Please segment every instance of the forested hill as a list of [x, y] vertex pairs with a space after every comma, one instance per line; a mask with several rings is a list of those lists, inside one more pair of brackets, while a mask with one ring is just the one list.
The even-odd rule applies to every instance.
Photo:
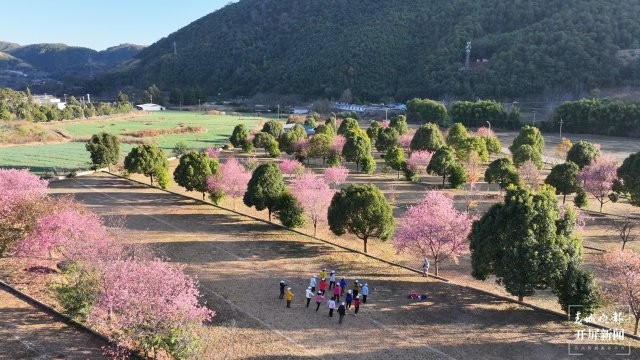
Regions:
[[[598, 87], [636, 83], [640, 77], [640, 65], [632, 53], [621, 61], [620, 50], [640, 48], [640, 2], [615, 0], [448, 0], [240, 0], [200, 19], [143, 50], [134, 66], [119, 71], [93, 84], [97, 89], [117, 85], [131, 84], [142, 88], [154, 83], [163, 89], [202, 87], [211, 95], [219, 93], [249, 95], [259, 92], [316, 96], [339, 98], [345, 89], [350, 89], [355, 98], [374, 101], [387, 97], [403, 100], [417, 96], [437, 98], [446, 95], [462, 97], [514, 97], [541, 92], [546, 89], [587, 90]], [[466, 41], [472, 41], [470, 70], [463, 71]]]

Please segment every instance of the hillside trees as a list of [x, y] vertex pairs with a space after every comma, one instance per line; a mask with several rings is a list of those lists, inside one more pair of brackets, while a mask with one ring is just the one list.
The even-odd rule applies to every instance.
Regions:
[[85, 144], [85, 148], [90, 154], [93, 170], [107, 166], [110, 170], [110, 165], [116, 165], [120, 158], [120, 145], [117, 136], [109, 134], [105, 132], [100, 132], [102, 133], [92, 135], [91, 139]]
[[338, 192], [333, 196], [328, 211], [328, 221], [330, 229], [333, 233], [339, 236], [348, 232], [363, 240], [365, 254], [367, 251], [367, 242], [369, 238], [376, 237], [385, 240], [389, 239], [393, 234], [395, 227], [395, 222], [393, 216], [391, 207], [382, 193], [375, 185], [350, 185], [349, 187]]

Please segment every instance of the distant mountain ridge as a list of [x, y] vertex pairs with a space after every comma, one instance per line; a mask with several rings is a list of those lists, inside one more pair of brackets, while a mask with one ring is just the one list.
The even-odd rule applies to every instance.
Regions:
[[73, 78], [84, 79], [104, 73], [131, 59], [142, 50], [144, 46], [129, 44], [123, 44], [99, 51], [83, 47], [69, 46], [65, 44], [54, 44], [48, 43], [27, 45], [23, 46], [13, 43], [0, 41], [0, 51], [4, 56], [0, 55], [0, 87], [12, 87], [16, 88], [28, 85], [44, 85], [48, 82], [60, 82], [66, 79]]
[[[512, 98], [557, 89], [579, 93], [601, 87], [624, 85], [640, 86], [640, 62], [623, 63], [616, 56], [617, 51], [640, 48], [640, 2], [611, 0], [471, 0], [359, 0], [240, 0], [206, 16], [171, 34], [141, 51], [133, 62], [113, 73], [97, 79], [91, 86], [98, 90], [124, 84], [144, 88], [154, 83], [166, 91], [199, 87], [211, 95], [252, 95], [258, 93], [297, 94], [313, 97], [343, 98], [350, 97], [372, 101], [387, 99], [405, 100], [413, 97]], [[465, 67], [465, 45], [471, 41], [470, 64]]]

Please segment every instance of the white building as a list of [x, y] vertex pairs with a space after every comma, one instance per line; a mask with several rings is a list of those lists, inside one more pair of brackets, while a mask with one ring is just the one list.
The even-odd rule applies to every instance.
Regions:
[[147, 104], [142, 104], [136, 105], [136, 107], [138, 110], [147, 111], [162, 111], [166, 110], [166, 108], [160, 105], [151, 103], [145, 103]]
[[43, 94], [45, 95], [32, 95], [33, 102], [36, 104], [41, 105], [56, 105], [59, 110], [63, 110], [66, 106], [66, 102], [61, 102], [61, 99], [55, 97], [51, 95]]

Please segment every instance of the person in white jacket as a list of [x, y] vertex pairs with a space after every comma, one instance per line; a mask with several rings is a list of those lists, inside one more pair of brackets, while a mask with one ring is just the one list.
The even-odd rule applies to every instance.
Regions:
[[368, 297], [369, 293], [368, 283], [365, 283], [362, 287], [361, 291], [362, 297], [362, 303], [365, 304], [367, 300], [367, 295]]
[[315, 275], [310, 278], [309, 288], [310, 286], [311, 288], [313, 293], [315, 293], [316, 288], [317, 284], [317, 277]]
[[332, 297], [328, 302], [329, 313], [329, 317], [332, 317], [333, 315], [333, 313], [336, 307], [335, 299]]
[[329, 289], [332, 289], [336, 284], [336, 275], [335, 270], [332, 270], [329, 277]]
[[311, 299], [313, 298], [314, 294], [312, 287], [309, 286], [306, 291], [306, 306], [308, 309]]

